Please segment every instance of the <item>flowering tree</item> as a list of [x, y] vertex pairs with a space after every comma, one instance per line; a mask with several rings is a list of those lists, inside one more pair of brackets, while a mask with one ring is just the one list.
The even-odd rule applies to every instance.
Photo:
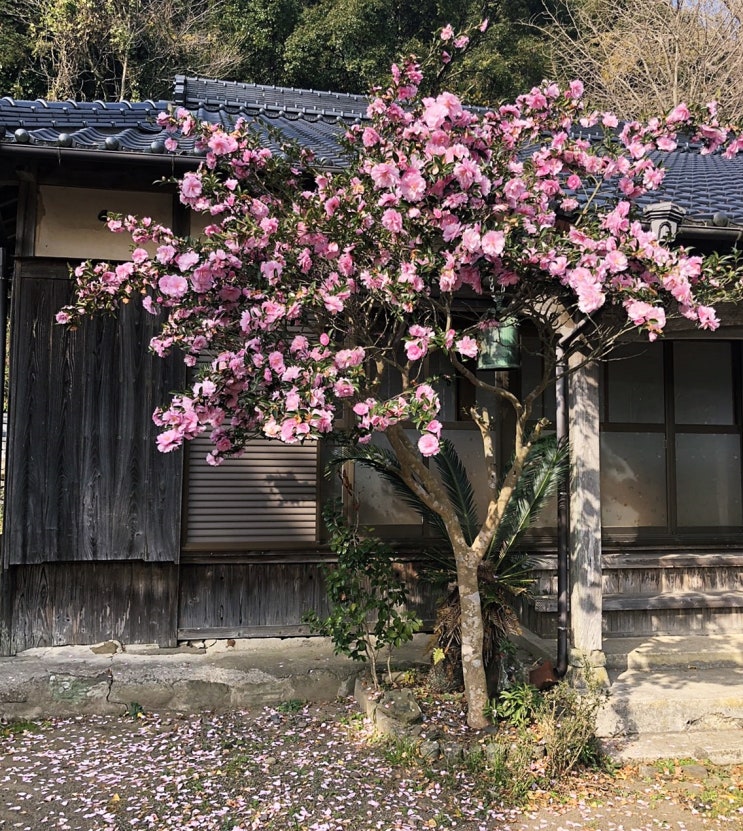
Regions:
[[[206, 157], [200, 168], [179, 178], [180, 200], [192, 210], [214, 217], [201, 239], [183, 238], [146, 218], [115, 218], [110, 229], [131, 233], [135, 245], [129, 262], [115, 266], [85, 263], [76, 269], [76, 302], [58, 313], [59, 323], [76, 325], [81, 317], [137, 299], [163, 323], [151, 346], [160, 355], [178, 348], [189, 366], [204, 358], [192, 386], [155, 412], [159, 449], [168, 453], [203, 432], [211, 438], [210, 463], [241, 452], [247, 442], [259, 434], [293, 444], [344, 430], [351, 441], [367, 443], [375, 432], [385, 432], [408, 484], [444, 522], [455, 554], [462, 620], [462, 658], [470, 726], [482, 727], [487, 696], [482, 654], [483, 631], [478, 572], [530, 450], [546, 423], [530, 427], [533, 404], [552, 376], [551, 348], [567, 324], [591, 317], [600, 341], [608, 330], [599, 325], [603, 307], [615, 306], [624, 322], [611, 328], [640, 327], [653, 339], [662, 333], [669, 309], [707, 330], [719, 326], [712, 304], [735, 290], [735, 276], [682, 250], [670, 250], [632, 216], [633, 201], [662, 182], [663, 172], [650, 158], [653, 151], [674, 149], [678, 129], [697, 131], [708, 152], [728, 140], [710, 112], [707, 125], [696, 129], [685, 106], [647, 124], [619, 124], [611, 113], [585, 113], [579, 81], [563, 91], [549, 83], [495, 110], [474, 113], [452, 94], [420, 96], [421, 69], [412, 61], [392, 69], [392, 85], [371, 98], [367, 122], [347, 130], [348, 168], [335, 174], [318, 170], [305, 152], [290, 148], [273, 155], [243, 123], [229, 133], [182, 112], [161, 117], [175, 149], [180, 134], [194, 134]], [[502, 476], [497, 469], [490, 413], [480, 406], [471, 410], [493, 485], [482, 525], [470, 545], [446, 490], [424, 461], [438, 452], [441, 435], [439, 382], [429, 368], [433, 353], [445, 355], [451, 374], [489, 391], [514, 410], [514, 457]], [[485, 380], [473, 369], [480, 335], [515, 314], [534, 323], [544, 344], [545, 376], [523, 397]], [[447, 27], [442, 34], [449, 52], [466, 44]]]

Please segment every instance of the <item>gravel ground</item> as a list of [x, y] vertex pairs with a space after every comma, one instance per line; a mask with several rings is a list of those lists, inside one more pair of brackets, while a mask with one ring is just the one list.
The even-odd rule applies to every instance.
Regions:
[[[0, 830], [123, 831], [127, 829], [208, 829], [212, 831], [409, 831], [434, 828], [467, 831], [572, 831], [743, 830], [743, 808], [733, 807], [726, 818], [716, 818], [708, 800], [729, 794], [732, 805], [743, 786], [743, 768], [709, 772], [696, 771], [690, 781], [679, 767], [645, 770], [642, 780], [629, 768], [611, 776], [588, 772], [570, 779], [557, 794], [536, 793], [528, 811], [490, 804], [475, 774], [445, 766], [428, 770], [406, 755], [404, 746], [391, 747], [371, 737], [367, 726], [351, 701], [216, 715], [182, 716], [145, 714], [116, 717], [83, 717], [35, 724], [23, 732], [0, 728]], [[451, 734], [464, 733], [459, 713], [441, 713], [439, 728]]]

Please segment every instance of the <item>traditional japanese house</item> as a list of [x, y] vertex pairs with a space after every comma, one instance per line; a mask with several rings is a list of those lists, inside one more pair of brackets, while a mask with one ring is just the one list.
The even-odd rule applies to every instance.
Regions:
[[[186, 380], [179, 359], [161, 360], [147, 352], [154, 321], [130, 303], [117, 318], [96, 319], [71, 332], [53, 322], [55, 313], [71, 296], [70, 268], [83, 259], [126, 260], [129, 240], [106, 230], [107, 213], [145, 214], [184, 233], [199, 234], [204, 220], [187, 215], [168, 178], [200, 163], [188, 139], [170, 153], [154, 117], [167, 107], [184, 106], [203, 119], [229, 126], [242, 117], [255, 124], [271, 143], [274, 128], [313, 150], [330, 168], [344, 164], [337, 138], [342, 124], [366, 118], [364, 97], [178, 77], [172, 102], [68, 102], [0, 100], [0, 311], [10, 332], [4, 518], [0, 580], [0, 651], [5, 655], [31, 646], [97, 642], [107, 638], [174, 645], [180, 639], [303, 634], [302, 614], [325, 603], [320, 567], [329, 559], [318, 516], [327, 493], [322, 446], [256, 441], [247, 455], [215, 469], [204, 464], [205, 444], [196, 440], [183, 453], [158, 454], [151, 411]], [[743, 632], [743, 363], [740, 315], [732, 308], [719, 331], [702, 335], [678, 324], [663, 341], [622, 346], [622, 359], [594, 365], [570, 376], [568, 395], [573, 462], [571, 496], [571, 643], [582, 652], [601, 651], [603, 634]], [[669, 155], [662, 201], [647, 212], [647, 222], [702, 250], [731, 251], [743, 230], [743, 159], [724, 160], [686, 146]], [[364, 521], [405, 542], [412, 560], [426, 543], [423, 524], [369, 474], [357, 472]], [[543, 636], [554, 632], [556, 601], [554, 541], [549, 517], [533, 536], [536, 593], [520, 610], [525, 623]], [[454, 397], [443, 403], [460, 452], [477, 475], [477, 445]], [[413, 588], [413, 599], [430, 619], [433, 600]], [[527, 359], [510, 377], [517, 385], [534, 370]], [[554, 404], [546, 400], [544, 414], [554, 415]]]

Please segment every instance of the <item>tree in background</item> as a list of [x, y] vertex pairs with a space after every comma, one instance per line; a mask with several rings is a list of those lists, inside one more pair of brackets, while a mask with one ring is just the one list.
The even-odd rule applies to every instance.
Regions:
[[[617, 133], [612, 113], [585, 113], [579, 81], [562, 90], [550, 83], [486, 114], [474, 115], [451, 93], [421, 96], [422, 70], [412, 61], [393, 67], [393, 82], [370, 102], [370, 122], [347, 129], [348, 168], [335, 174], [316, 169], [305, 153], [287, 146], [278, 156], [261, 146], [259, 136], [242, 126], [226, 134], [219, 125], [199, 124], [187, 113], [159, 119], [172, 133], [168, 147], [176, 148], [179, 132], [196, 133], [206, 158], [198, 171], [185, 173], [178, 182], [182, 204], [214, 218], [201, 239], [183, 238], [143, 217], [112, 219], [110, 229], [130, 232], [135, 245], [130, 263], [84, 263], [75, 270], [76, 299], [57, 316], [61, 324], [80, 325], [82, 317], [137, 300], [163, 323], [151, 346], [159, 355], [178, 348], [189, 367], [205, 362], [193, 384], [155, 413], [161, 451], [170, 452], [201, 433], [211, 437], [211, 463], [239, 453], [257, 435], [294, 444], [342, 432], [345, 442], [367, 444], [375, 432], [386, 435], [407, 484], [442, 521], [454, 552], [461, 613], [461, 655], [470, 726], [484, 727], [487, 690], [484, 662], [480, 570], [532, 450], [547, 424], [533, 419], [534, 404], [553, 378], [556, 340], [584, 321], [589, 345], [575, 337], [573, 349], [604, 350], [623, 329], [640, 327], [654, 340], [663, 330], [669, 312], [683, 315], [704, 330], [718, 327], [713, 302], [738, 296], [739, 275], [720, 260], [706, 260], [662, 243], [633, 216], [633, 200], [659, 185], [663, 176], [649, 154], [674, 148], [678, 129], [696, 134], [689, 112], [683, 105], [649, 125], [630, 123]], [[479, 433], [490, 486], [486, 515], [469, 534], [447, 488], [427, 463], [441, 448], [440, 390], [457, 383], [473, 385], [478, 394], [469, 413]], [[545, 368], [534, 388], [520, 396], [474, 368], [484, 340], [515, 315], [535, 327]], [[494, 400], [512, 411], [513, 455], [501, 470], [493, 436]], [[729, 137], [712, 119], [698, 136], [708, 150], [718, 147]], [[468, 40], [445, 27], [439, 45], [453, 51], [465, 47]], [[602, 141], [587, 142], [578, 126], [604, 136]], [[603, 309], [614, 306], [616, 316], [601, 324]], [[731, 139], [730, 154], [742, 148], [743, 140]]]
[[[312, 5], [304, 0], [226, 0], [219, 24], [219, 29], [225, 33], [227, 38], [239, 42], [239, 48], [236, 53], [237, 64], [230, 71], [229, 79], [252, 83], [269, 84], [285, 84], [284, 58], [285, 44], [297, 26], [303, 11]], [[374, 37], [375, 33], [370, 33], [370, 38]]]
[[[16, 64], [20, 74], [14, 85], [24, 91], [23, 77], [35, 73], [44, 84], [44, 96], [53, 99], [112, 100], [168, 97], [175, 73], [227, 75], [238, 63], [239, 43], [226, 37], [218, 25], [224, 3], [218, 0], [117, 0], [12, 0], [0, 15], [4, 33], [7, 19], [16, 35], [16, 44], [25, 41], [29, 56], [25, 65]], [[38, 89], [38, 81], [30, 87]]]
[[365, 94], [371, 86], [384, 81], [390, 64], [402, 54], [427, 55], [433, 35], [448, 23], [461, 30], [488, 17], [490, 24], [446, 78], [447, 88], [459, 93], [472, 103], [496, 103], [542, 81], [547, 67], [544, 35], [528, 24], [535, 18], [543, 20], [543, 1], [539, 0], [453, 2], [449, 0], [423, 0], [417, 3], [405, 3], [398, 0], [322, 0], [306, 8], [285, 44], [283, 73], [279, 82], [284, 84]]
[[182, 0], [100, 0], [8, 0], [0, 10], [0, 92], [20, 97], [132, 99], [169, 97], [174, 74], [193, 74], [255, 83], [299, 86], [365, 94], [373, 84], [383, 83], [390, 64], [402, 54], [427, 54], [433, 34], [449, 21], [459, 28], [489, 16], [491, 25], [447, 79], [447, 85], [473, 103], [495, 103], [539, 82], [547, 74], [546, 37], [528, 22], [542, 18], [542, 0], [464, 0], [422, 0], [418, 4], [395, 0]]
[[587, 98], [595, 107], [612, 109], [622, 118], [644, 117], [663, 108], [684, 102], [701, 105], [719, 100], [725, 117], [736, 123], [743, 117], [743, 99], [737, 93], [743, 73], [743, 36], [741, 32], [742, 3], [737, 0], [587, 0], [558, 0], [553, 10], [547, 10], [549, 24], [540, 29], [550, 40], [552, 52], [551, 75], [559, 80], [580, 77], [585, 85]]
[[9, 14], [12, 9], [6, 8], [0, 11], [0, 95], [9, 95], [16, 98], [36, 98], [44, 95], [46, 91], [42, 80], [33, 68], [31, 49], [26, 26]]

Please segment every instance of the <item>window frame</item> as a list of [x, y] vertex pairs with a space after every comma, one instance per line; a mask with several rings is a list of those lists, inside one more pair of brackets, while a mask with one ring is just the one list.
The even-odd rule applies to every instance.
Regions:
[[[662, 349], [663, 406], [663, 421], [647, 422], [610, 421], [608, 417], [611, 395], [608, 372], [610, 361], [601, 362], [600, 434], [615, 433], [643, 433], [663, 436], [665, 455], [664, 471], [665, 481], [664, 495], [667, 522], [665, 526], [609, 526], [602, 523], [602, 539], [607, 544], [640, 543], [659, 544], [714, 543], [727, 542], [740, 544], [743, 531], [743, 503], [740, 508], [741, 525], [681, 525], [678, 518], [678, 455], [677, 436], [682, 435], [733, 435], [738, 437], [738, 449], [741, 502], [743, 502], [743, 344], [740, 340], [720, 338], [707, 340], [686, 338], [680, 338], [658, 342], [653, 346]], [[732, 391], [732, 424], [679, 423], [676, 419], [676, 384], [675, 345], [682, 343], [726, 343], [730, 349], [730, 380]], [[604, 499], [604, 480], [602, 475], [602, 504]], [[602, 472], [604, 463], [602, 452]]]

